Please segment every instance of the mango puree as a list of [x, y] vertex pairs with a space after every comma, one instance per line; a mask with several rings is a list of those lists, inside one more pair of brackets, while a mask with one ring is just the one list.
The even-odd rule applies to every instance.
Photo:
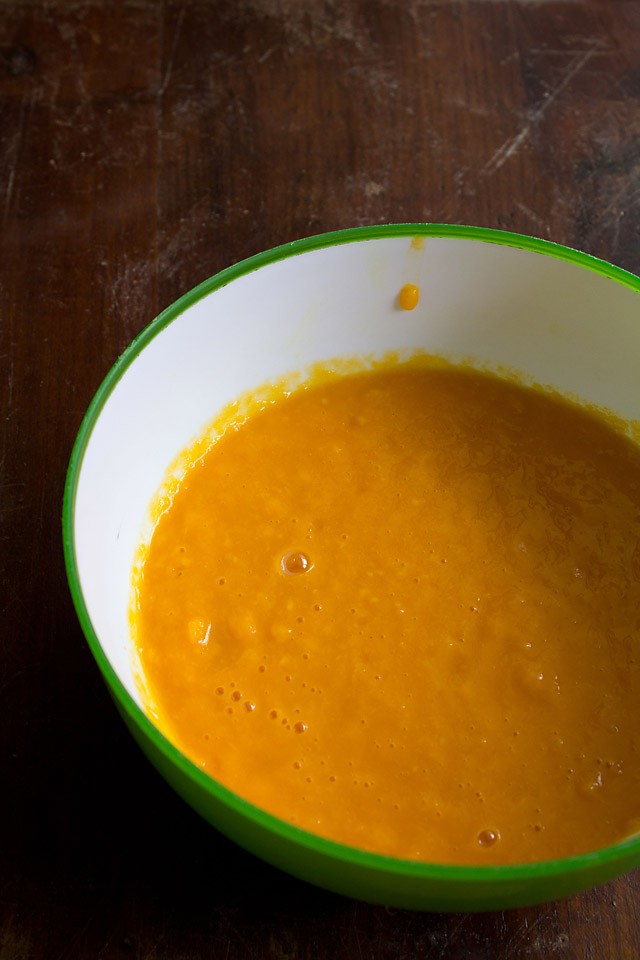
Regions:
[[290, 393], [276, 389], [254, 414], [228, 428], [191, 466], [161, 513], [136, 580], [135, 637], [150, 708], [162, 729], [196, 764], [239, 795], [283, 819], [325, 837], [382, 854], [443, 863], [490, 864], [535, 861], [589, 851], [622, 839], [640, 828], [640, 449], [602, 416], [540, 391], [469, 369], [400, 363], [354, 375], [316, 378]]

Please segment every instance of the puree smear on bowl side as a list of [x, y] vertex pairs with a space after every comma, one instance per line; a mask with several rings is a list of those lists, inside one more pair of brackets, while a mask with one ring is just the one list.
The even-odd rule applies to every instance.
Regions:
[[602, 417], [549, 394], [469, 369], [411, 363], [320, 379], [288, 394], [276, 391], [263, 408], [225, 432], [187, 472], [157, 524], [136, 581], [135, 639], [151, 708], [163, 730], [194, 762], [235, 792], [285, 820], [337, 841], [396, 857], [460, 864], [516, 863], [560, 857], [605, 846], [640, 829], [640, 449]]

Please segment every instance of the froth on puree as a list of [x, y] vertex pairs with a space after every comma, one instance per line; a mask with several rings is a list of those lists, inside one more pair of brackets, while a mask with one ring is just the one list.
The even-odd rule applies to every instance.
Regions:
[[604, 417], [547, 393], [473, 370], [415, 361], [342, 376], [319, 375], [291, 392], [275, 387], [249, 416], [227, 419], [226, 428], [192, 464], [163, 505], [135, 578], [134, 638], [150, 710], [171, 740], [200, 767], [244, 798], [291, 823], [339, 842], [402, 858], [461, 864], [514, 863], [560, 857], [602, 847], [640, 830], [640, 449]]

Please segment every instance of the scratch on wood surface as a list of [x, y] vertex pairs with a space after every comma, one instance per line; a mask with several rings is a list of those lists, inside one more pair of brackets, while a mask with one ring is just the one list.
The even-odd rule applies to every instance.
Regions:
[[159, 96], [162, 97], [166, 90], [170, 81], [172, 73], [175, 54], [180, 33], [181, 33], [185, 15], [185, 7], [181, 5], [178, 15], [176, 25], [171, 42], [170, 50], [166, 66], [159, 90]]
[[[306, 4], [295, 0], [235, 0], [229, 7], [229, 12], [225, 15], [240, 23], [253, 23], [257, 20], [269, 20], [278, 25], [280, 40], [279, 44], [289, 57], [304, 49], [312, 47], [317, 50], [340, 41], [350, 44], [361, 55], [370, 47], [369, 32], [366, 18], [359, 15], [355, 4], [346, 4], [340, 0], [307, 0]], [[241, 52], [246, 55], [251, 48], [246, 46]]]
[[110, 292], [115, 316], [125, 316], [136, 317], [140, 310], [140, 305], [151, 301], [151, 292], [155, 278], [156, 267], [149, 257], [136, 259], [128, 255], [124, 255], [118, 260]]
[[541, 957], [548, 957], [550, 953], [553, 953], [566, 950], [569, 945], [570, 941], [568, 934], [561, 932], [550, 939], [536, 938], [533, 943], [533, 949], [539, 952]]
[[568, 934], [559, 929], [557, 910], [553, 904], [547, 908], [541, 908], [541, 912], [529, 919], [529, 912], [523, 916], [522, 921], [516, 928], [505, 944], [505, 955], [509, 957], [521, 952], [547, 959], [550, 954], [565, 950], [570, 942]]
[[358, 902], [354, 900], [353, 904], [351, 921], [358, 952], [358, 956], [359, 960], [363, 960], [362, 946], [361, 944], [357, 920], [358, 906]]
[[10, 167], [5, 192], [3, 224], [6, 225], [10, 212], [13, 197], [16, 171], [20, 152], [20, 147], [24, 131], [25, 121], [25, 110], [26, 98], [22, 97], [20, 104], [18, 122], [17, 126], [10, 149], [11, 155]]
[[531, 123], [527, 123], [518, 134], [504, 142], [500, 148], [496, 151], [490, 160], [485, 166], [483, 172], [488, 173], [492, 173], [500, 169], [507, 160], [518, 151], [523, 142], [527, 139], [531, 131]]
[[15, 373], [14, 353], [12, 351], [10, 355], [8, 376], [7, 381], [7, 416], [7, 421], [13, 412], [13, 396]]
[[540, 230], [549, 233], [549, 226], [542, 221], [542, 220], [531, 208], [519, 201], [515, 201], [514, 206], [522, 213]]
[[512, 156], [516, 154], [533, 130], [539, 123], [553, 104], [572, 81], [601, 48], [601, 41], [597, 40], [585, 50], [575, 56], [559, 82], [543, 101], [537, 109], [532, 112], [529, 119], [523, 126], [520, 131], [505, 141], [495, 152], [483, 168], [482, 173], [487, 174], [493, 174], [503, 166]]
[[615, 219], [613, 229], [612, 250], [617, 251], [619, 243], [620, 237], [621, 226], [622, 220], [624, 216], [624, 211], [621, 211]]
[[532, 924], [529, 924], [529, 920], [526, 914], [523, 916], [521, 921], [505, 943], [505, 956], [511, 956], [515, 954], [515, 948], [521, 946], [523, 942], [529, 941], [531, 932], [542, 920], [546, 916], [542, 912], [534, 920]]
[[259, 56], [257, 62], [260, 64], [264, 63], [273, 53], [277, 49], [277, 45], [272, 45], [264, 52]]

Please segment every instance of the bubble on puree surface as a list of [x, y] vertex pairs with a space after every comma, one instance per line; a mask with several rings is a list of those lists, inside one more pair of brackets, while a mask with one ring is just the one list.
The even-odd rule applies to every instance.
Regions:
[[413, 363], [312, 382], [288, 395], [285, 391], [221, 438], [188, 470], [153, 533], [136, 587], [135, 637], [149, 698], [162, 730], [197, 764], [235, 792], [291, 823], [341, 842], [403, 858], [465, 864], [526, 862], [588, 851], [621, 839], [637, 828], [639, 809], [640, 450], [600, 416], [544, 393], [471, 370]]

